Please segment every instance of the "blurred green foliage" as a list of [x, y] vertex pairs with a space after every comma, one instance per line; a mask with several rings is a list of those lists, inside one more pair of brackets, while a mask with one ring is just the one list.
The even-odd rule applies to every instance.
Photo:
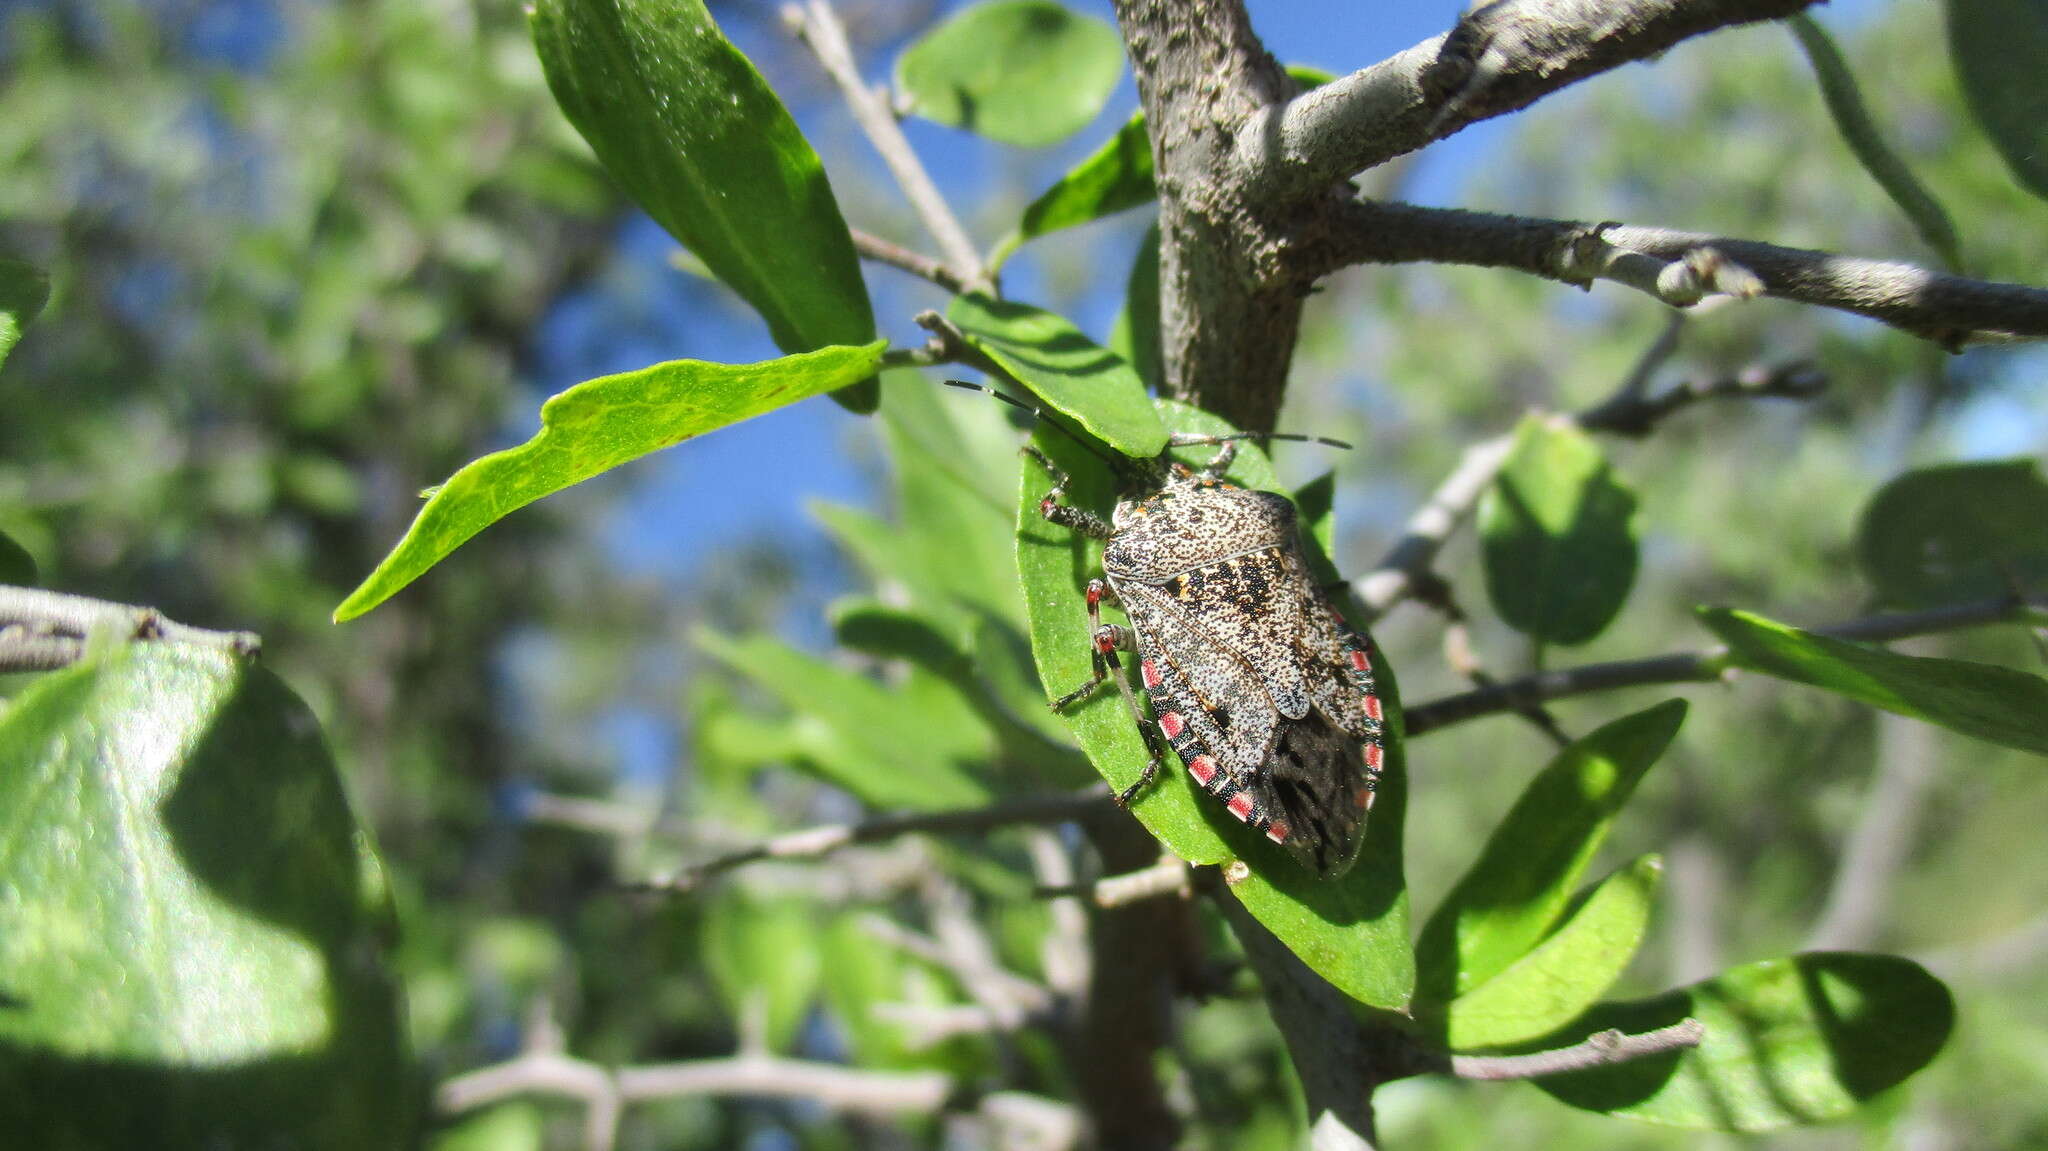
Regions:
[[[1033, 888], [1071, 881], [1079, 841], [1032, 829], [866, 846], [826, 862], [736, 870], [718, 890], [650, 901], [616, 889], [781, 831], [885, 809], [953, 807], [1136, 775], [1144, 753], [1113, 697], [1066, 725], [1043, 712], [1044, 685], [1084, 678], [1086, 550], [1034, 518], [1045, 481], [1018, 462], [1011, 412], [892, 372], [875, 423], [893, 484], [885, 510], [817, 509], [862, 586], [833, 609], [831, 654], [772, 635], [794, 575], [773, 547], [724, 555], [679, 595], [629, 584], [577, 528], [617, 489], [583, 487], [481, 533], [429, 579], [342, 631], [326, 615], [412, 520], [415, 487], [497, 447], [544, 310], [597, 266], [620, 201], [553, 105], [518, 13], [492, 5], [362, 2], [291, 8], [276, 60], [240, 70], [194, 59], [161, 10], [66, 3], [9, 14], [0, 120], [0, 252], [52, 273], [51, 301], [0, 375], [0, 543], [19, 540], [44, 583], [264, 632], [269, 662], [323, 721], [354, 803], [382, 850], [403, 939], [363, 950], [403, 980], [415, 1084], [375, 1059], [346, 1071], [383, 1077], [377, 1123], [438, 1123], [437, 1148], [577, 1146], [580, 1114], [550, 1102], [430, 1119], [430, 1086], [548, 1040], [600, 1066], [722, 1058], [741, 1046], [887, 1072], [942, 1072], [958, 1087], [1074, 1099], [1080, 1058], [1042, 1018], [988, 1026], [989, 982], [1071, 988], [1075, 924]], [[1957, 727], [1955, 696], [1903, 698], [1935, 661], [1821, 644], [1788, 672], [1742, 639], [1810, 640], [1746, 613], [1709, 616], [1745, 665], [1834, 691], [1752, 677], [1685, 688], [1690, 707], [1638, 690], [1556, 704], [1563, 753], [1513, 714], [1391, 745], [1367, 854], [1344, 884], [1317, 885], [1194, 794], [1178, 771], [1135, 804], [1139, 819], [1188, 859], [1255, 863], [1237, 896], [1315, 969], [1367, 1004], [1416, 1012], [1453, 1044], [1521, 1050], [1698, 1015], [1711, 1038], [1699, 1054], [1556, 1082], [1538, 1090], [1421, 1078], [1379, 1092], [1387, 1146], [1700, 1146], [1699, 1138], [1591, 1113], [1746, 1132], [1858, 1114], [1863, 1125], [1786, 1136], [1788, 1146], [1894, 1145], [1931, 1129], [1962, 1145], [2021, 1146], [2048, 1138], [2040, 930], [2039, 759], [1933, 728], [1881, 722], [1845, 694]], [[1979, 449], [1984, 411], [2024, 411], [2028, 453], [2045, 449], [2038, 355], [1988, 348], [1953, 359], [1876, 326], [1765, 300], [1699, 311], [1650, 387], [1806, 357], [1833, 382], [1820, 403], [1699, 405], [1636, 445], [1531, 422], [1475, 533], [1445, 553], [1443, 602], [1471, 609], [1466, 650], [1496, 676], [1534, 669], [1548, 640], [1587, 662], [1705, 646], [1698, 603], [1818, 624], [1988, 581], [1872, 539], [1888, 523], [1975, 553], [1984, 534], [2015, 547], [1997, 577], [2033, 579], [2039, 472], [2000, 474], [2022, 512], [1943, 522], [1938, 511], [1858, 518], [1887, 480]], [[1466, 445], [1511, 431], [1526, 409], [1580, 410], [1624, 380], [1664, 323], [1647, 300], [1466, 269], [1412, 268], [1340, 275], [1311, 303], [1284, 425], [1346, 435], [1361, 446], [1300, 501], [1338, 572], [1368, 568]], [[1934, 255], [1834, 132], [1812, 75], [1781, 28], [1731, 32], [1544, 102], [1472, 189], [1473, 207], [1690, 227], [1873, 255]], [[1965, 112], [1928, 9], [1899, 5], [1839, 38], [1876, 128], [1956, 219], [1965, 272], [2038, 279], [2048, 220]], [[1228, 930], [1197, 901], [1174, 1042], [1156, 1054], [1199, 1147], [1298, 1147], [1300, 1087]], [[961, 298], [952, 318], [1057, 408], [1143, 453], [1161, 423], [1133, 386], [1156, 377], [1157, 244], [1137, 260], [1113, 354], [1060, 315]], [[621, 1142], [637, 1147], [976, 1145], [984, 1130], [939, 1114], [837, 1120], [812, 1105], [690, 1096], [629, 1108]], [[1844, 844], [1902, 756], [1919, 769], [1878, 920], [1853, 946], [1921, 958], [1957, 993], [1905, 958], [1791, 955], [1843, 882]], [[1122, 289], [1096, 234], [1057, 230], [1142, 201], [1137, 158], [1121, 135], [1083, 166], [1119, 165], [1054, 219], [1018, 227], [1047, 283]], [[0, 791], [81, 775], [44, 712], [141, 661], [121, 651], [19, 691], [0, 724]], [[622, 781], [574, 723], [670, 683], [684, 671], [687, 729], [672, 777]], [[1378, 628], [1390, 707], [1467, 687], [1471, 658], [1447, 659], [1442, 618], [1408, 607]], [[1912, 654], [2038, 686], [2024, 635], [1984, 631], [1917, 641]], [[1110, 478], [1068, 440], [1037, 441], [1078, 476], [1070, 500], [1104, 505]], [[239, 813], [219, 799], [130, 815], [222, 829]], [[2005, 744], [2032, 748], [2025, 686], [1991, 716]], [[72, 895], [93, 884], [27, 852], [0, 861]], [[37, 310], [0, 265], [0, 342]], [[1297, 460], [1244, 452], [1238, 477], [1283, 489]], [[627, 420], [608, 431], [608, 467], [663, 439]], [[306, 754], [315, 791], [333, 776], [300, 728], [269, 743]], [[298, 712], [268, 671], [241, 675], [274, 696], [261, 722]], [[240, 681], [181, 668], [199, 699]], [[330, 834], [280, 846], [286, 856], [344, 850]], [[327, 867], [344, 920], [361, 893]], [[644, 201], [680, 189], [618, 173]], [[391, 1013], [388, 999], [349, 1016], [367, 1029]], [[331, 951], [340, 932], [323, 921], [302, 933]], [[1204, 427], [1202, 414], [1165, 407], [1165, 424]], [[1408, 906], [1434, 911], [1409, 949]], [[905, 61], [961, 52], [935, 38]], [[269, 963], [273, 941], [225, 951]]]

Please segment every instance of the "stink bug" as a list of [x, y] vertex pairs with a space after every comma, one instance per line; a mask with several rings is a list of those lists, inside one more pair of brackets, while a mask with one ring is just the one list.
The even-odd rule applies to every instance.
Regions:
[[[1112, 682], [1122, 695], [1151, 753], [1144, 773], [1117, 798], [1127, 803], [1154, 780], [1165, 759], [1162, 734], [1198, 784], [1237, 818], [1288, 850], [1304, 866], [1326, 879], [1343, 875], [1356, 859], [1384, 761], [1384, 719], [1366, 639], [1351, 630], [1310, 573], [1291, 500], [1276, 493], [1246, 489], [1223, 479], [1241, 439], [1312, 437], [1175, 435], [1169, 447], [1215, 444], [1218, 452], [1200, 469], [1169, 460], [1114, 462], [1077, 437], [1070, 437], [1124, 474], [1125, 487], [1109, 520], [1063, 501], [1071, 483], [1066, 473], [1034, 446], [1023, 450], [1046, 471], [1050, 487], [1038, 505], [1044, 519], [1103, 542], [1102, 575], [1086, 584], [1093, 676], [1051, 703], [1056, 712], [1073, 706]], [[1134, 653], [1153, 714], [1148, 720], [1132, 690], [1118, 652]], [[1103, 624], [1099, 607], [1105, 602], [1123, 608], [1130, 625]]]

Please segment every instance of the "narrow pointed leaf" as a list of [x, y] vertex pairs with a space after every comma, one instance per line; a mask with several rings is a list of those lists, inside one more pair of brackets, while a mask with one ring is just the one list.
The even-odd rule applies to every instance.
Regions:
[[1470, 993], [1530, 951], [1558, 922], [1617, 815], [1645, 773], [1667, 749], [1687, 713], [1684, 700], [1672, 700], [1605, 725], [1563, 750], [1530, 784], [1491, 835], [1480, 856], [1426, 923], [1416, 947], [1423, 996], [1438, 1002]]
[[21, 262], [0, 258], [0, 364], [4, 364], [6, 358], [20, 338], [23, 330], [41, 311], [47, 300], [49, 288], [47, 276], [38, 269]]
[[541, 407], [541, 432], [522, 445], [484, 456], [459, 470], [429, 498], [398, 545], [334, 612], [337, 623], [360, 616], [403, 588], [485, 527], [526, 504], [620, 465], [701, 434], [874, 375], [885, 345], [881, 340], [863, 347], [832, 347], [754, 364], [732, 365], [682, 360], [584, 382], [550, 399]]
[[1947, 211], [1885, 139], [1863, 98], [1860, 86], [1839, 48], [1820, 23], [1804, 12], [1792, 16], [1787, 22], [1808, 57], [1832, 119], [1855, 157], [1952, 272], [1961, 265], [1956, 229]]
[[19, 696], [0, 722], [0, 1081], [0, 1126], [12, 1147], [289, 1147], [341, 1150], [405, 1145], [414, 1109], [395, 986], [386, 964], [394, 925], [381, 871], [351, 813], [311, 712], [273, 674], [220, 652], [138, 644], [40, 679]]
[[[762, 314], [778, 347], [791, 354], [837, 345], [862, 345], [876, 338], [872, 312], [852, 241], [818, 157], [752, 63], [727, 41], [701, 0], [539, 0], [530, 15], [534, 40], [556, 99], [608, 170], [631, 197], [716, 275]], [[864, 411], [874, 407], [872, 384], [854, 399]]]
[[1744, 965], [1697, 984], [1649, 1000], [1602, 1005], [1545, 1047], [1566, 1045], [1607, 1028], [1637, 1034], [1694, 1017], [1706, 1026], [1704, 1040], [1696, 1049], [1535, 1081], [1542, 1089], [1572, 1106], [1664, 1125], [1706, 1130], [1760, 1132], [1849, 1118], [1863, 1104], [1927, 1066], [1941, 1050], [1955, 1021], [1953, 999], [1942, 983], [1910, 960], [1891, 956], [1841, 953], [1816, 953]]
[[2019, 183], [2038, 196], [2048, 199], [2048, 78], [2044, 78], [2041, 62], [2048, 57], [2048, 7], [2035, 0], [1947, 0], [1949, 41], [1953, 62], [1969, 105]]
[[1628, 967], [1643, 940], [1661, 877], [1661, 860], [1647, 855], [1604, 879], [1548, 938], [1478, 988], [1451, 1001], [1446, 1012], [1446, 1043], [1453, 1050], [1499, 1047], [1526, 1042], [1556, 1031], [1595, 1004]]
[[900, 687], [892, 688], [766, 637], [733, 638], [703, 630], [696, 637], [699, 648], [777, 697], [790, 713], [791, 734], [808, 767], [874, 808], [927, 810], [987, 803], [993, 793], [970, 769], [988, 759], [994, 747], [993, 737], [954, 687], [921, 671], [913, 672]]
[[1156, 390], [1162, 386], [1164, 379], [1163, 354], [1160, 336], [1160, 235], [1156, 220], [1147, 230], [1141, 242], [1127, 281], [1124, 303], [1115, 321], [1110, 338], [1110, 349], [1131, 364], [1147, 387]]
[[1147, 395], [1145, 384], [1129, 363], [1093, 342], [1064, 317], [1029, 305], [974, 294], [955, 297], [946, 314], [974, 346], [1051, 406], [1118, 451], [1141, 459], [1154, 457], [1166, 446], [1167, 432]]
[[1115, 87], [1123, 68], [1123, 42], [1115, 29], [1099, 19], [1078, 14], [1050, 0], [989, 0], [966, 8], [929, 31], [903, 53], [896, 65], [896, 84], [910, 99], [910, 111], [923, 118], [969, 130], [994, 140], [1025, 147], [1047, 146], [1064, 139], [1092, 122]]
[[[991, 266], [997, 268], [1026, 241], [1058, 230], [1078, 226], [1152, 201], [1156, 195], [1154, 164], [1147, 125], [1142, 112], [1134, 113], [1107, 141], [1042, 193], [1027, 208], [1017, 227], [997, 245], [990, 255]], [[1327, 84], [1334, 77], [1327, 71], [1293, 64], [1286, 69], [1304, 90]]]
[[1636, 497], [1618, 481], [1603, 453], [1586, 433], [1567, 422], [1533, 416], [1523, 421], [1507, 461], [1482, 498], [1478, 512], [1484, 574], [1490, 599], [1506, 623], [1539, 640], [1563, 644], [1585, 643], [1603, 631], [1619, 611], [1634, 580], [1638, 559], [1635, 521]]
[[1873, 497], [1861, 516], [1857, 540], [1858, 560], [1883, 602], [1901, 608], [1921, 608], [2008, 595], [2016, 588], [2029, 591], [2048, 587], [2048, 486], [2036, 461], [2024, 459], [1943, 465], [1914, 471], [1889, 482]]
[[1728, 645], [1733, 666], [1825, 689], [1898, 714], [1939, 725], [1970, 737], [2048, 756], [2048, 679], [2003, 667], [1953, 660], [1902, 655], [1878, 647], [1817, 635], [1751, 613], [1721, 609], [1701, 609], [1701, 620]]
[[[1404, 804], [1404, 756], [1397, 686], [1387, 671], [1380, 687], [1389, 722], [1385, 773], [1360, 859], [1343, 878], [1329, 882], [1312, 876], [1281, 849], [1235, 819], [1209, 796], [1199, 793], [1171, 752], [1156, 782], [1133, 800], [1132, 812], [1175, 855], [1201, 865], [1244, 859], [1252, 873], [1231, 889], [1238, 899], [1319, 974], [1366, 1004], [1396, 1010], [1406, 1005], [1413, 983], [1413, 957], [1408, 943], [1407, 900], [1401, 865], [1401, 822]], [[1083, 588], [1100, 570], [1099, 545], [1042, 519], [1037, 508], [1050, 483], [1036, 468], [1026, 468], [1018, 499], [1018, 564], [1032, 636], [1032, 652], [1048, 700], [1089, 678], [1091, 648]], [[1137, 780], [1148, 758], [1142, 737], [1118, 692], [1107, 688], [1062, 716], [1104, 779], [1119, 790]], [[1108, 515], [1116, 490], [1107, 469], [1064, 436], [1040, 431], [1034, 442], [1074, 477], [1067, 501]], [[1277, 481], [1264, 454], [1249, 446], [1240, 452], [1229, 478], [1248, 487], [1277, 490]], [[1167, 401], [1158, 401], [1158, 410], [1177, 430], [1221, 434], [1233, 429], [1213, 416]], [[1176, 453], [1198, 463], [1213, 449], [1198, 448]]]

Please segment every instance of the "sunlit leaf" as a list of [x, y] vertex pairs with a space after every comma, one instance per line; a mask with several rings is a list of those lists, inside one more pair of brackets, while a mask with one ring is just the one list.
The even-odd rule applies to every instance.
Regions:
[[910, 111], [926, 119], [966, 129], [995, 140], [1026, 147], [1050, 146], [1086, 126], [1100, 111], [1123, 72], [1123, 41], [1115, 29], [1099, 19], [1074, 13], [1051, 0], [988, 0], [960, 11], [922, 36], [897, 60], [896, 84], [909, 98]]
[[1065, 318], [1029, 305], [974, 294], [955, 297], [946, 314], [973, 345], [1025, 385], [1050, 407], [1068, 416], [1105, 443], [1133, 457], [1151, 458], [1165, 448], [1167, 432], [1153, 408], [1144, 383], [1129, 363], [1090, 340]]
[[2021, 185], [2041, 197], [2048, 198], [2048, 80], [2040, 65], [2048, 56], [2048, 7], [2035, 0], [1947, 0], [1949, 40], [1954, 66], [1972, 111]]
[[1530, 951], [1555, 927], [1618, 814], [1645, 773], [1668, 748], [1687, 712], [1685, 701], [1671, 700], [1603, 726], [1564, 749], [1529, 785], [1490, 836], [1480, 855], [1425, 924], [1416, 948], [1423, 995], [1438, 1002], [1470, 993]]
[[992, 794], [969, 768], [986, 761], [995, 746], [991, 735], [956, 688], [922, 671], [914, 671], [895, 689], [764, 636], [735, 639], [706, 629], [695, 636], [701, 649], [780, 699], [791, 714], [789, 734], [808, 767], [871, 806], [882, 809], [932, 809], [986, 804]]
[[1572, 1106], [1672, 1126], [1698, 1129], [1759, 1132], [1841, 1119], [1930, 1063], [1947, 1039], [1955, 1017], [1952, 996], [1939, 981], [1908, 959], [1880, 955], [1817, 953], [1750, 964], [1651, 1000], [1598, 1006], [1551, 1047], [1612, 1027], [1637, 1034], [1693, 1017], [1705, 1025], [1705, 1040], [1695, 1049], [1536, 1081], [1544, 1090]]
[[1521, 424], [1509, 458], [1483, 497], [1477, 514], [1488, 595], [1506, 623], [1546, 643], [1579, 644], [1598, 636], [1621, 609], [1634, 579], [1638, 560], [1635, 495], [1619, 482], [1601, 451], [1586, 433], [1567, 422], [1532, 415]]
[[25, 327], [38, 316], [47, 300], [49, 288], [47, 276], [37, 268], [17, 261], [0, 258], [0, 363], [4, 363], [8, 355], [19, 340]]
[[[1135, 113], [1107, 141], [1028, 205], [1017, 227], [997, 245], [990, 255], [991, 266], [999, 268], [1017, 248], [1029, 240], [1058, 230], [1078, 226], [1150, 202], [1156, 195], [1154, 165], [1146, 120], [1142, 112]], [[1287, 71], [1304, 90], [1328, 83], [1334, 77], [1323, 70], [1302, 66], [1288, 66]]]
[[1148, 387], [1158, 389], [1164, 382], [1163, 352], [1160, 337], [1159, 231], [1156, 221], [1147, 230], [1141, 242], [1127, 281], [1124, 303], [1117, 316], [1110, 338], [1110, 349], [1130, 363]]
[[1891, 481], [1874, 496], [1862, 514], [1857, 541], [1858, 559], [1883, 602], [1902, 608], [1925, 608], [1977, 599], [1992, 599], [2048, 586], [2048, 487], [2035, 460], [2021, 460], [1948, 464], [1915, 471]]
[[541, 409], [541, 432], [521, 445], [485, 456], [461, 468], [432, 494], [398, 545], [334, 612], [337, 623], [360, 616], [390, 597], [485, 527], [526, 504], [620, 465], [701, 434], [873, 375], [880, 361], [884, 341], [861, 347], [835, 347], [753, 364], [733, 365], [681, 360], [587, 381], [548, 400]]
[[1643, 857], [1610, 875], [1591, 891], [1547, 938], [1476, 989], [1451, 1001], [1445, 1013], [1446, 1042], [1453, 1051], [1518, 1044], [1556, 1031], [1593, 1005], [1625, 971], [1643, 940], [1661, 877], [1661, 861], [1655, 855]]
[[725, 885], [713, 896], [702, 927], [706, 967], [724, 996], [730, 1012], [742, 1027], [759, 1025], [770, 1051], [790, 1051], [818, 990], [821, 974], [819, 912], [810, 899], [753, 895], [739, 886]]
[[[555, 98], [615, 179], [638, 204], [763, 316], [778, 347], [794, 354], [836, 345], [863, 345], [876, 338], [873, 315], [850, 236], [818, 157], [752, 63], [727, 41], [700, 0], [539, 0], [530, 12], [533, 36]], [[874, 407], [872, 384], [847, 400], [860, 411]]]
[[394, 927], [381, 869], [354, 822], [312, 713], [274, 675], [218, 651], [138, 644], [38, 680], [0, 718], [0, 976], [0, 1126], [16, 1146], [193, 1148], [275, 1146], [347, 1149], [403, 1145], [414, 1111], [395, 986], [385, 965]]
[[1733, 666], [1823, 688], [1901, 715], [1933, 723], [1972, 737], [2048, 756], [2048, 679], [2007, 668], [1955, 660], [1902, 655], [1878, 647], [1826, 637], [1745, 612], [1722, 609], [1700, 609], [1700, 619], [1728, 645]]
[[[1201, 865], [1245, 860], [1251, 873], [1231, 889], [1242, 903], [1319, 974], [1364, 1003], [1396, 1010], [1406, 1004], [1414, 980], [1407, 928], [1407, 900], [1401, 865], [1401, 822], [1405, 804], [1404, 755], [1397, 684], [1379, 659], [1380, 691], [1390, 721], [1385, 771], [1360, 859], [1342, 879], [1317, 879], [1280, 848], [1232, 817], [1219, 803], [1198, 791], [1171, 752], [1156, 782], [1133, 800], [1132, 812], [1175, 855]], [[1050, 483], [1036, 468], [1027, 468], [1018, 496], [1018, 560], [1031, 626], [1033, 652], [1047, 700], [1081, 683], [1091, 674], [1090, 642], [1083, 587], [1100, 572], [1099, 545], [1042, 519], [1037, 508]], [[1117, 691], [1104, 690], [1063, 716], [1103, 778], [1119, 790], [1137, 780], [1148, 758], [1143, 739]], [[1034, 442], [1074, 477], [1066, 501], [1107, 515], [1115, 499], [1115, 483], [1104, 466], [1064, 436], [1040, 431]], [[1158, 401], [1158, 410], [1176, 430], [1214, 434], [1233, 430], [1217, 417], [1167, 401]], [[1264, 454], [1247, 445], [1229, 474], [1234, 483], [1274, 491], [1278, 483]], [[1193, 448], [1176, 453], [1191, 462], [1203, 462], [1214, 448]]]

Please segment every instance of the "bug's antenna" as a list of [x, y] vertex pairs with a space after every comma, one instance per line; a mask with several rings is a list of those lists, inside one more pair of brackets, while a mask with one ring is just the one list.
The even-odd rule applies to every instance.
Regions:
[[1295, 433], [1264, 433], [1242, 432], [1221, 435], [1183, 434], [1177, 433], [1169, 438], [1170, 446], [1198, 446], [1245, 440], [1282, 441], [1320, 444], [1350, 451], [1355, 447], [1351, 443], [1332, 438]]
[[1100, 460], [1114, 471], [1119, 472], [1130, 466], [1129, 461], [1119, 461], [1100, 451], [1094, 446], [1053, 419], [1042, 409], [989, 386], [960, 380], [949, 379], [942, 382], [947, 386], [981, 392], [1011, 406], [1027, 412], [1035, 417], [1041, 425], [1052, 428]]

